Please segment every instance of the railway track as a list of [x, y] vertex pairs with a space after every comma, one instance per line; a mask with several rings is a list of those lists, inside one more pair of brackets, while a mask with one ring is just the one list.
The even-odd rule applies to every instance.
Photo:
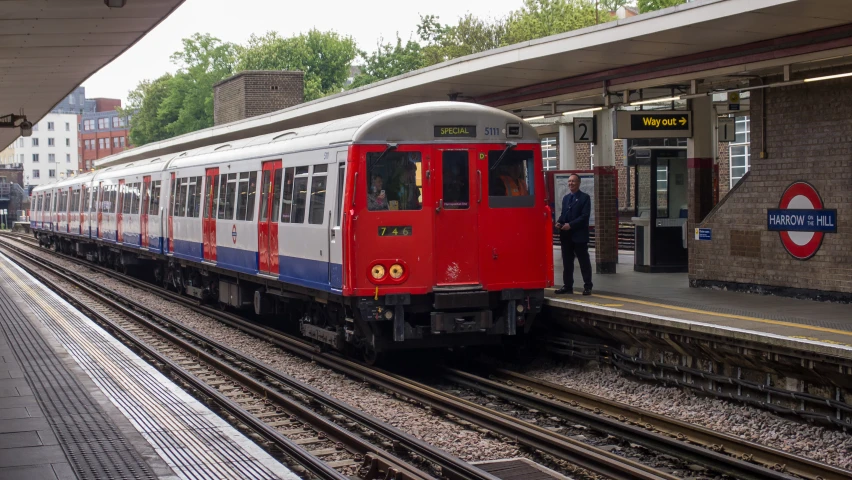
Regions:
[[444, 378], [449, 382], [501, 398], [507, 401], [560, 419], [565, 422], [578, 423], [605, 434], [616, 436], [665, 454], [675, 456], [741, 479], [785, 479], [794, 477], [812, 479], [846, 479], [852, 477], [852, 472], [732, 436], [607, 399], [507, 370], [484, 367], [485, 375], [478, 375], [461, 370], [445, 369]]
[[[323, 479], [345, 480], [355, 473], [362, 479], [419, 480], [441, 475], [451, 479], [467, 479], [498, 480], [490, 474], [430, 446], [407, 434], [354, 410], [318, 391], [183, 327], [179, 323], [129, 299], [121, 299], [76, 273], [38, 257], [28, 256], [24, 250], [0, 240], [0, 248], [26, 270], [69, 301], [184, 385], [217, 406], [233, 423], [244, 425], [258, 438], [277, 448], [311, 474]], [[434, 473], [428, 473], [377, 447], [335, 422], [348, 423], [350, 428], [360, 426], [362, 431], [391, 445], [399, 443], [411, 446], [437, 465]], [[324, 416], [306, 405], [321, 405], [335, 413]], [[66, 291], [69, 284], [83, 292], [82, 296], [70, 296]]]
[[[554, 433], [548, 430], [450, 395], [437, 389], [330, 354], [320, 352], [318, 348], [303, 341], [276, 331], [247, 321], [239, 317], [204, 306], [195, 301], [101, 267], [64, 255], [59, 256], [77, 262], [88, 268], [116, 277], [133, 285], [142, 287], [167, 299], [180, 302], [198, 312], [270, 342], [288, 351], [390, 393], [401, 396], [439, 412], [470, 423], [577, 466], [589, 472], [615, 479], [673, 479], [677, 477], [612, 453]], [[401, 447], [432, 462], [440, 462], [432, 448], [412, 437], [408, 439], [398, 439], [394, 442], [397, 449]], [[346, 412], [346, 407], [334, 399], [327, 397], [316, 397], [316, 401], [339, 412]], [[460, 478], [452, 468], [442, 465], [441, 473], [450, 478]], [[287, 387], [303, 393], [312, 387], [288, 382]], [[382, 425], [370, 425], [375, 432], [382, 433]], [[268, 375], [275, 372], [263, 372]]]

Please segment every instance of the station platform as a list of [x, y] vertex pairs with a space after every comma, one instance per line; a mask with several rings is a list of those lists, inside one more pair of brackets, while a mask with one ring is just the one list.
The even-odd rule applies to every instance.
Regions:
[[[633, 271], [633, 253], [621, 251], [616, 274], [604, 275], [593, 274], [593, 291], [591, 296], [582, 296], [582, 278], [578, 267], [575, 263], [574, 295], [555, 295], [553, 289], [546, 292], [548, 306], [571, 311], [602, 315], [655, 325], [711, 334], [773, 346], [780, 346], [852, 360], [852, 305], [702, 288], [689, 288], [687, 273], [642, 273]], [[554, 247], [555, 285], [561, 288], [563, 272], [559, 247]], [[594, 269], [594, 252], [590, 252], [592, 260]]]
[[149, 479], [298, 479], [296, 475], [86, 317], [0, 254], [0, 479], [78, 479], [126, 478]]

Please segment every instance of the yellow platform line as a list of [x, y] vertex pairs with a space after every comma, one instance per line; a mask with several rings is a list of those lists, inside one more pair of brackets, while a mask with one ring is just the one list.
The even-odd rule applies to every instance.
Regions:
[[[697, 314], [731, 319], [742, 320], [779, 326], [784, 326], [835, 334], [846, 336], [852, 336], [852, 332], [822, 327], [808, 325], [790, 322], [775, 320], [739, 315], [719, 313], [697, 309], [675, 306], [652, 302], [621, 297], [597, 294], [593, 294], [592, 297], [598, 297], [603, 299], [612, 300], [678, 311]], [[550, 297], [558, 299], [558, 297]]]

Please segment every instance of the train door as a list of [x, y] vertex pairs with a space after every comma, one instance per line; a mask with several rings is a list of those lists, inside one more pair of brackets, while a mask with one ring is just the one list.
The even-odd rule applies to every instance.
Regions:
[[[330, 234], [329, 243], [329, 283], [333, 289], [342, 289], [343, 281], [343, 247], [342, 224], [343, 196], [345, 184], [346, 157], [347, 152], [344, 151], [337, 154], [337, 174], [336, 181], [330, 180], [329, 185], [333, 181], [336, 186], [336, 195], [329, 213], [329, 230]], [[332, 164], [329, 168], [334, 168]]]
[[98, 190], [99, 200], [97, 207], [97, 217], [96, 234], [97, 238], [102, 238], [102, 232], [103, 210], [103, 204], [105, 196], [103, 182], [99, 182]]
[[176, 184], [175, 179], [175, 174], [173, 171], [170, 175], [170, 184], [169, 188], [171, 193], [169, 198], [168, 207], [168, 239], [166, 247], [166, 253], [173, 253], [174, 238], [173, 219], [173, 210], [175, 195]]
[[217, 261], [216, 224], [216, 210], [213, 205], [218, 194], [219, 172], [219, 168], [210, 168], [206, 170], [205, 193], [202, 223], [203, 235], [203, 254], [204, 260], [213, 262]]
[[118, 189], [116, 213], [116, 242], [123, 242], [123, 213], [124, 205], [127, 199], [125, 199], [125, 190], [126, 192], [125, 180], [121, 179], [118, 184]]
[[142, 199], [140, 207], [140, 244], [143, 249], [147, 249], [149, 246], [149, 227], [148, 222], [149, 206], [151, 190], [151, 176], [143, 176], [142, 189]]
[[438, 167], [433, 169], [438, 181], [434, 182], [436, 203], [434, 248], [435, 256], [435, 279], [438, 286], [480, 285], [478, 241], [478, 209], [482, 199], [481, 179], [484, 175], [470, 155], [477, 153], [466, 150], [450, 150], [436, 149], [433, 158]]
[[279, 272], [278, 251], [278, 217], [282, 178], [282, 164], [280, 160], [263, 162], [261, 189], [261, 195], [260, 214], [258, 224], [258, 238], [259, 268], [260, 272], [277, 276]]

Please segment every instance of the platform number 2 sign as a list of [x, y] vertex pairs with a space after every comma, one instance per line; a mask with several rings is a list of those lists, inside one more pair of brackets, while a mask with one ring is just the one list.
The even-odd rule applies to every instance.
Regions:
[[573, 118], [574, 143], [593, 143], [595, 138], [595, 127], [594, 117], [590, 117], [588, 118]]

